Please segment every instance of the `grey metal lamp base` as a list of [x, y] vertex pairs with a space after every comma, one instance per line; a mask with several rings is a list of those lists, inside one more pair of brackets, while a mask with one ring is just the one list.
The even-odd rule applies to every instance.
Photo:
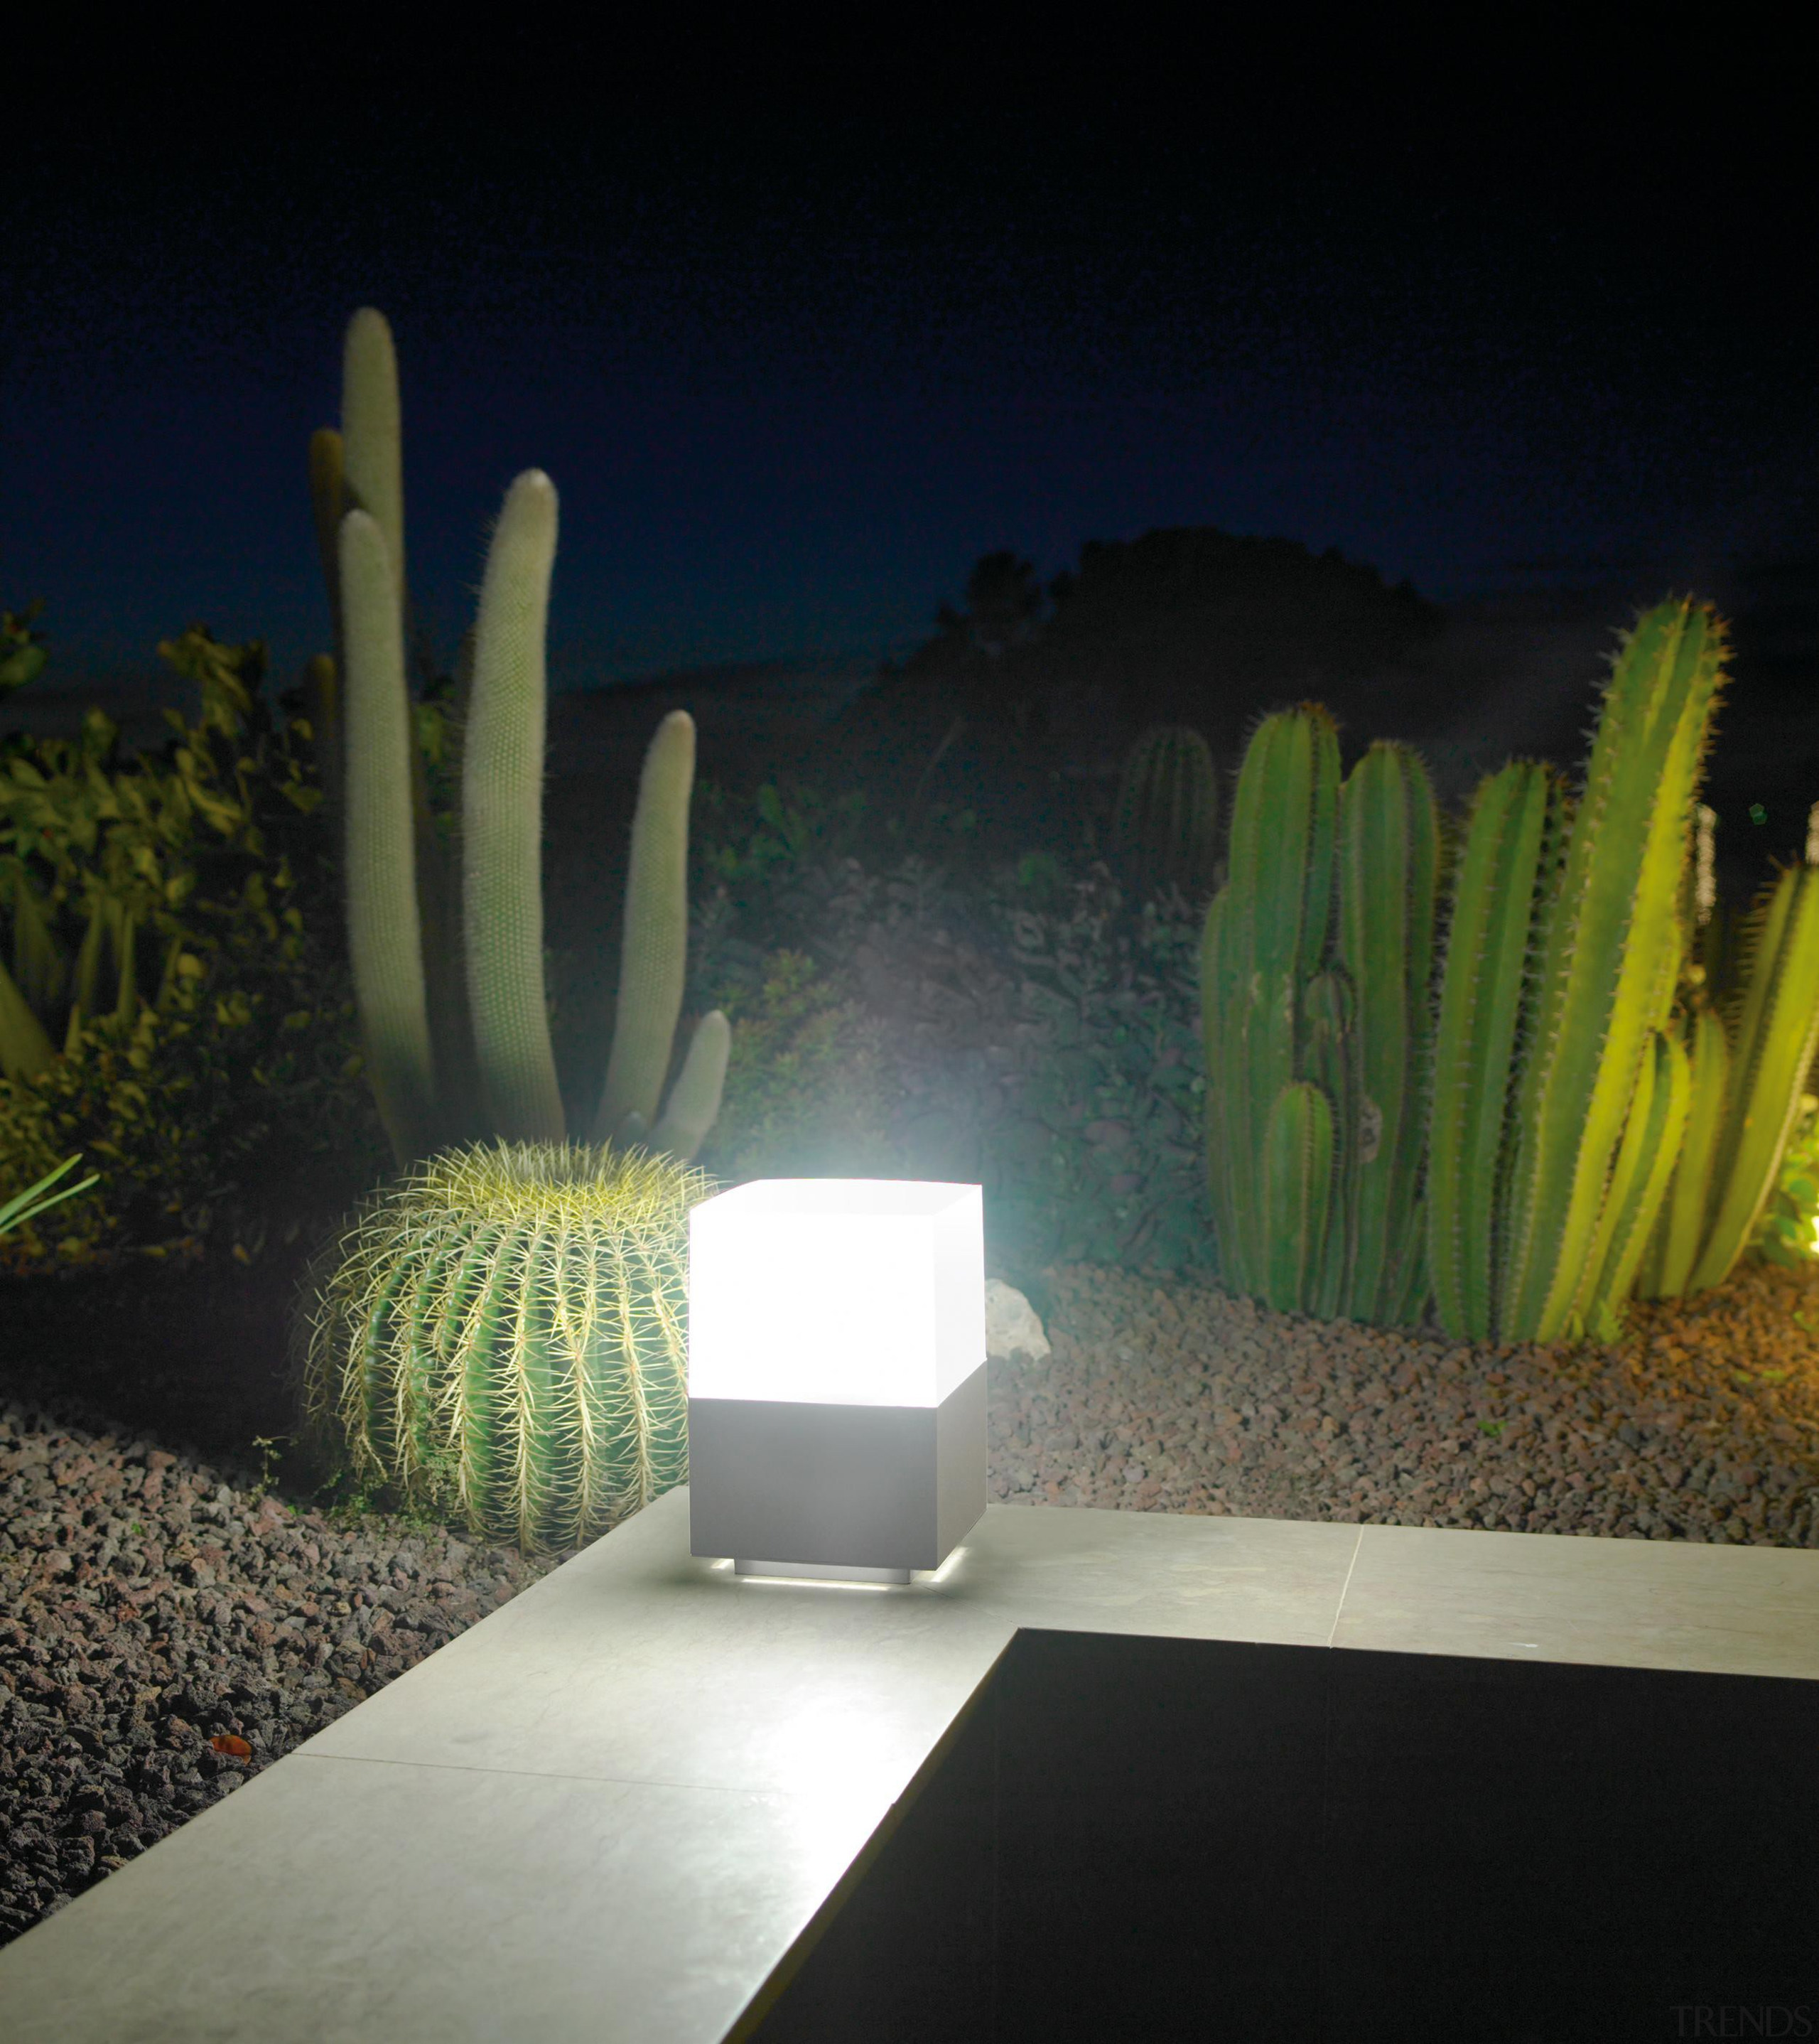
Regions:
[[[768, 1557], [763, 1573], [777, 1573], [779, 1565], [861, 1581], [866, 1571], [885, 1571], [880, 1580], [907, 1581], [908, 1571], [935, 1570], [983, 1516], [986, 1500], [986, 1369], [983, 1362], [938, 1407], [892, 1407], [692, 1397], [689, 1403], [690, 1550], [698, 1557]], [[760, 1573], [749, 1560], [739, 1562], [740, 1573]]]

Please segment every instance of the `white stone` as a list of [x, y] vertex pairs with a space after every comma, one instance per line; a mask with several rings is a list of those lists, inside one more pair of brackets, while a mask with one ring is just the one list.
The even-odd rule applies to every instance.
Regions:
[[988, 1357], [992, 1358], [1007, 1358], [1019, 1351], [1036, 1361], [1048, 1358], [1052, 1350], [1040, 1320], [1024, 1294], [998, 1280], [988, 1280], [984, 1289]]

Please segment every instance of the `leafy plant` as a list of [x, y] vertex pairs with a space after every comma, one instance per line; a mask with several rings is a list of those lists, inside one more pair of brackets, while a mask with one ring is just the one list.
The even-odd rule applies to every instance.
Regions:
[[95, 1174], [53, 1193], [48, 1189], [79, 1161], [79, 1157], [75, 1155], [18, 1194], [0, 1202], [0, 1235], [4, 1235], [13, 1228], [35, 1220], [62, 1201], [73, 1197], [98, 1181]]
[[11, 739], [0, 751], [0, 916], [10, 928], [13, 970], [0, 974], [0, 1185], [28, 1183], [76, 1149], [95, 1163], [97, 1194], [57, 1212], [58, 1235], [26, 1224], [8, 1240], [5, 1261], [16, 1270], [132, 1252], [190, 1255], [224, 1235], [241, 1257], [255, 1255], [303, 1166], [336, 1147], [357, 1153], [368, 1131], [342, 970], [319, 913], [303, 909], [321, 874], [313, 842], [319, 792], [297, 720], [273, 719], [261, 692], [263, 646], [224, 647], [197, 625], [158, 650], [199, 686], [197, 721], [167, 710], [172, 736], [160, 754], [122, 758], [113, 724], [92, 710], [74, 740]]
[[1196, 1020], [1198, 918], [1180, 895], [1170, 893], [1131, 914], [1110, 870], [1099, 864], [1071, 884], [1065, 908], [1042, 912], [1007, 902], [1000, 910], [1020, 980], [1015, 1060], [1003, 1074], [1012, 1109], [983, 1147], [987, 1212], [998, 1245], [1032, 1268], [1060, 1258], [1170, 1270], [1208, 1269], [1211, 1248], [1198, 1131], [1204, 1082]]
[[389, 1488], [416, 1510], [462, 1520], [482, 1535], [514, 1541], [527, 1550], [568, 1547], [604, 1531], [686, 1477], [686, 1216], [713, 1181], [673, 1159], [605, 1147], [500, 1143], [439, 1154], [364, 1203], [301, 1339], [305, 1406], [317, 1435], [340, 1443], [350, 1474], [368, 1496]]
[[700, 1161], [717, 1176], [735, 1183], [756, 1177], [895, 1175], [896, 1162], [888, 1136], [890, 1088], [884, 1067], [880, 1027], [854, 997], [800, 952], [782, 949], [764, 959], [762, 982], [755, 989], [729, 979], [719, 1000], [736, 1027], [720, 1116]]
[[43, 599], [36, 599], [19, 614], [0, 610], [0, 698], [36, 678], [47, 663], [48, 654], [31, 629], [32, 621], [43, 608]]

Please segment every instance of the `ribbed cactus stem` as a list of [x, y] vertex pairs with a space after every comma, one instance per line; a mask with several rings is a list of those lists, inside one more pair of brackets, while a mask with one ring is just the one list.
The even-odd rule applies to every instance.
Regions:
[[1321, 1089], [1306, 1081], [1284, 1086], [1270, 1107], [1264, 1133], [1261, 1190], [1267, 1232], [1263, 1293], [1266, 1303], [1280, 1312], [1306, 1311], [1328, 1225], [1333, 1178], [1333, 1125], [1330, 1105]]
[[1340, 809], [1338, 955], [1356, 998], [1350, 1061], [1356, 1072], [1354, 1124], [1345, 1128], [1341, 1147], [1347, 1227], [1347, 1278], [1340, 1309], [1353, 1319], [1379, 1324], [1396, 1318], [1407, 1291], [1422, 1289], [1410, 1266], [1422, 1254], [1419, 1203], [1438, 843], [1438, 817], [1425, 766], [1409, 747], [1380, 741], [1369, 747], [1345, 783]]
[[1558, 790], [1544, 766], [1514, 761], [1482, 783], [1475, 795], [1453, 882], [1435, 1029], [1429, 1099], [1426, 1197], [1428, 1260], [1437, 1317], [1445, 1331], [1456, 1338], [1487, 1340], [1497, 1324], [1495, 1247], [1509, 1101], [1550, 806], [1558, 807]]
[[730, 1023], [722, 1010], [712, 1010], [698, 1021], [663, 1114], [651, 1132], [649, 1147], [653, 1151], [684, 1162], [693, 1159], [716, 1118], [720, 1108], [731, 1049]]
[[1146, 887], [1159, 882], [1171, 882], [1192, 897], [1211, 881], [1215, 853], [1218, 805], [1218, 782], [1213, 756], [1203, 734], [1188, 726], [1157, 725], [1145, 730], [1134, 742], [1123, 764], [1115, 801], [1112, 835], [1115, 850], [1134, 867], [1140, 884]]
[[[344, 338], [341, 440], [343, 509], [358, 508], [370, 514], [383, 536], [392, 569], [402, 630], [408, 582], [404, 531], [401, 411], [397, 357], [392, 333], [382, 313], [363, 306], [351, 318]], [[325, 448], [320, 458], [326, 463], [332, 459]]]
[[1638, 1289], [1644, 1297], [1678, 1297], [1686, 1293], [1706, 1232], [1713, 1193], [1712, 1162], [1724, 1129], [1731, 1058], [1729, 1040], [1721, 1017], [1709, 1009], [1700, 1009], [1691, 1018], [1688, 1114], [1674, 1170], [1652, 1239], [1638, 1273]]
[[1264, 718], [1248, 746], [1236, 790], [1218, 940], [1219, 1071], [1209, 1070], [1207, 1084], [1224, 1089], [1222, 1168], [1229, 1179], [1219, 1208], [1229, 1216], [1234, 1241], [1220, 1252], [1236, 1289], [1261, 1290], [1269, 1253], [1268, 1228], [1257, 1193], [1266, 1129], [1279, 1094], [1297, 1078], [1299, 1006], [1302, 987], [1324, 962], [1331, 927], [1339, 770], [1337, 728], [1324, 709], [1310, 705]]
[[434, 1147], [436, 1078], [425, 993], [409, 788], [412, 738], [405, 681], [401, 624], [386, 542], [374, 520], [356, 509], [343, 520], [340, 540], [340, 580], [347, 638], [346, 691], [345, 870], [351, 964], [371, 1080], [385, 1126], [401, 1164], [424, 1155]]
[[1752, 918], [1745, 938], [1748, 977], [1736, 1017], [1724, 1124], [1712, 1162], [1710, 1222], [1687, 1289], [1700, 1291], [1721, 1282], [1736, 1263], [1760, 1219], [1799, 1114], [1801, 1095], [1819, 1047], [1819, 868], [1802, 865], [1784, 870]]
[[544, 973], [541, 874], [541, 824], [546, 717], [545, 632], [557, 531], [557, 495], [547, 475], [531, 469], [513, 480], [489, 546], [474, 645], [473, 697], [464, 743], [462, 779], [463, 930], [468, 993], [481, 1088], [498, 1135], [510, 1143], [562, 1141], [563, 1115], [549, 1032]]
[[1608, 1343], [1620, 1336], [1621, 1308], [1634, 1285], [1643, 1252], [1660, 1209], [1684, 1132], [1690, 1101], [1690, 1076], [1685, 1051], [1673, 1035], [1657, 1031], [1643, 1062], [1589, 1258], [1595, 1274], [1583, 1293], [1568, 1331]]
[[1666, 1020], [1679, 965], [1679, 900], [1690, 811], [1721, 676], [1724, 628], [1710, 609], [1683, 601], [1656, 606], [1626, 636], [1615, 663], [1556, 896], [1550, 904], [1540, 966], [1537, 1040], [1520, 1092], [1502, 1330], [1505, 1336], [1551, 1341], [1564, 1331], [1595, 1274], [1587, 1262], [1650, 1035]]
[[597, 1140], [624, 1141], [627, 1116], [635, 1114], [647, 1129], [654, 1123], [671, 1057], [686, 973], [688, 820], [695, 763], [695, 726], [688, 713], [678, 709], [665, 717], [652, 740], [644, 762], [633, 824], [627, 883], [617, 1013], [597, 1125]]

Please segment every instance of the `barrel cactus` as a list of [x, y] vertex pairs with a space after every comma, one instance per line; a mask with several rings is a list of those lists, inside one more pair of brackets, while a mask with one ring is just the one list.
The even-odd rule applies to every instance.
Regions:
[[1380, 741], [1341, 782], [1336, 726], [1323, 708], [1306, 705], [1264, 719], [1246, 749], [1234, 802], [1227, 877], [1206, 918], [1201, 962], [1211, 1194], [1226, 1283], [1278, 1308], [1385, 1324], [1418, 1318], [1426, 1293], [1420, 1191], [1438, 835], [1437, 813], [1426, 769], [1409, 748]]
[[373, 1196], [355, 1216], [303, 1335], [305, 1408], [324, 1435], [339, 1434], [354, 1476], [439, 1516], [532, 1551], [566, 1549], [605, 1531], [686, 1477], [686, 1266], [688, 1212], [714, 1188], [705, 1174], [668, 1158], [599, 1145], [495, 1143], [443, 1152]]

